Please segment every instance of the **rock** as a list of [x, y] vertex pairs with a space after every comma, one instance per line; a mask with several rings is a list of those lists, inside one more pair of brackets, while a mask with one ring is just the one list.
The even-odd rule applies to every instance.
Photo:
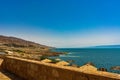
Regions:
[[97, 70], [97, 68], [92, 65], [88, 64], [87, 64], [85, 65], [84, 65], [78, 68], [82, 71], [85, 72], [96, 72]]
[[105, 68], [98, 68], [98, 71], [106, 71], [107, 73], [107, 69]]
[[12, 55], [14, 53], [11, 51], [6, 50], [5, 52], [9, 55]]
[[63, 66], [68, 66], [69, 64], [70, 63], [63, 61], [59, 61], [61, 62], [57, 62], [56, 65]]
[[113, 67], [109, 68], [112, 70], [120, 70], [120, 66], [115, 66]]
[[94, 66], [96, 66], [91, 62], [89, 62], [84, 65], [88, 64]]
[[75, 64], [73, 64], [70, 66], [78, 68], [79, 66]]
[[48, 63], [52, 62], [52, 60], [46, 59], [45, 59], [40, 62]]
[[62, 60], [58, 58], [54, 60], [60, 61]]
[[69, 60], [66, 62], [72, 63], [76, 61], [73, 60]]

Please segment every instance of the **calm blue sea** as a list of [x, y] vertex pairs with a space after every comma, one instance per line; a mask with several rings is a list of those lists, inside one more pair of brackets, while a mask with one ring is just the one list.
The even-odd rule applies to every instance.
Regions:
[[61, 55], [58, 57], [56, 58], [60, 58], [60, 59], [68, 61], [68, 60], [72, 60], [76, 61], [73, 63], [76, 64], [80, 66], [84, 65], [85, 63], [90, 62], [94, 63], [97, 68], [101, 68], [102, 67], [107, 68], [107, 70], [111, 72], [120, 73], [120, 69], [119, 71], [110, 70], [111, 67], [114, 66], [120, 66], [120, 48], [61, 48], [61, 49], [59, 48], [54, 50], [54, 51], [61, 52], [67, 52], [69, 53], [65, 55]]

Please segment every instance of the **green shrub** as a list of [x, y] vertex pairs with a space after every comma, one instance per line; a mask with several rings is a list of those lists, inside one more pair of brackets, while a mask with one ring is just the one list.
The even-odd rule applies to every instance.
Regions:
[[40, 60], [48, 59], [48, 56], [40, 56]]

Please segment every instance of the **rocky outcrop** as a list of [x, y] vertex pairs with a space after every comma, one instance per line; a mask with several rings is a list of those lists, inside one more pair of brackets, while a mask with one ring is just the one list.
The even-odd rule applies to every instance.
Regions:
[[120, 70], [120, 66], [113, 66], [115, 67], [111, 67], [111, 70]]
[[53, 61], [49, 59], [45, 59], [40, 62], [47, 63], [49, 63]]
[[61, 62], [57, 62], [56, 65], [62, 66], [66, 66], [70, 65], [68, 62], [64, 61], [59, 61]]
[[105, 68], [98, 68], [98, 71], [103, 71], [107, 72], [107, 69]]
[[97, 70], [98, 69], [94, 66], [90, 64], [85, 64], [87, 65], [84, 65], [78, 68], [83, 72], [96, 72]]

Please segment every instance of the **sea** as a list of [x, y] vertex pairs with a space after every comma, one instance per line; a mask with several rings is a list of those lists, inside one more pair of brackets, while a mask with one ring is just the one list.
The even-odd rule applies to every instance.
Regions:
[[120, 74], [120, 70], [111, 70], [111, 67], [118, 66], [120, 66], [120, 48], [56, 48], [58, 49], [54, 49], [53, 51], [62, 52], [64, 52], [68, 54], [59, 55], [61, 56], [51, 57], [54, 58], [59, 58], [66, 61], [73, 61], [73, 64], [75, 64], [79, 66], [81, 66], [89, 62], [91, 62], [98, 68], [106, 68], [108, 72], [111, 72]]

